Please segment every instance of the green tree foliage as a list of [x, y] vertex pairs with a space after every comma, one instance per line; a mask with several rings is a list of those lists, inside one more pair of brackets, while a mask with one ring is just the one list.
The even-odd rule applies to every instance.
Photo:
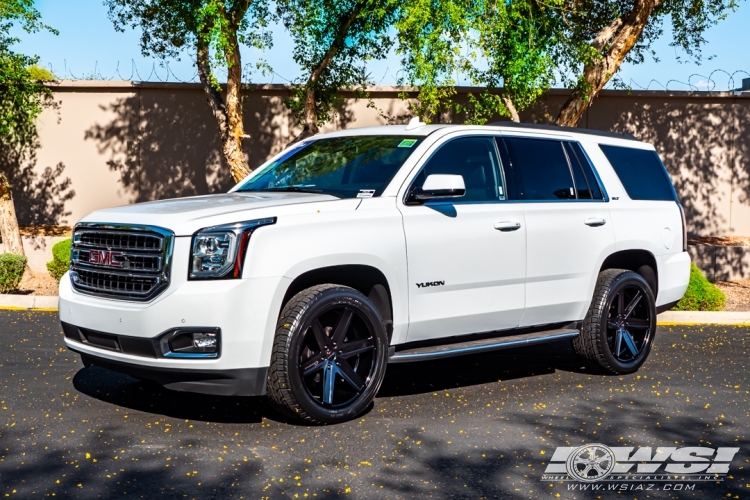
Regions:
[[331, 120], [333, 114], [342, 101], [340, 94], [341, 89], [354, 90], [358, 97], [366, 97], [367, 79], [365, 61], [385, 58], [393, 43], [389, 32], [394, 22], [397, 4], [394, 0], [277, 0], [277, 11], [294, 42], [293, 60], [303, 69], [305, 75], [294, 82], [291, 97], [285, 101], [303, 127], [302, 133], [295, 138], [295, 142], [317, 133], [321, 125]]
[[[128, 27], [141, 29], [141, 50], [144, 55], [165, 59], [179, 59], [186, 52], [194, 57], [199, 76], [218, 127], [224, 157], [235, 180], [239, 181], [251, 172], [242, 147], [242, 141], [246, 136], [244, 132], [241, 87], [243, 68], [240, 55], [240, 44], [262, 49], [271, 45], [270, 32], [266, 29], [269, 16], [267, 0], [104, 0], [116, 30], [122, 31]], [[226, 92], [224, 95], [214, 69], [221, 67], [227, 70]]]
[[[516, 0], [505, 2], [490, 0], [461, 0], [453, 2], [444, 2], [428, 0], [406, 0], [397, 23], [399, 34], [399, 51], [402, 56], [405, 74], [404, 83], [419, 86], [419, 93], [412, 111], [428, 121], [442, 110], [451, 108], [465, 113], [467, 123], [484, 123], [490, 117], [500, 115], [519, 121], [518, 111], [529, 106], [554, 82], [555, 62], [551, 56], [553, 45], [561, 43], [562, 19], [559, 14], [563, 0], [550, 0], [544, 3], [536, 0]], [[477, 95], [469, 92], [467, 104], [453, 103], [457, 73], [467, 75], [469, 85], [487, 88]]]
[[58, 78], [49, 70], [37, 64], [35, 64], [27, 68], [31, 79], [36, 81], [45, 82], [54, 81]]
[[56, 34], [57, 32], [41, 22], [39, 13], [34, 9], [32, 0], [0, 0], [0, 85], [3, 89], [0, 93], [0, 139], [3, 145], [25, 143], [33, 136], [34, 120], [42, 110], [49, 91], [34, 76], [31, 69], [38, 61], [38, 57], [26, 55], [14, 51], [12, 46], [20, 41], [9, 33], [11, 28], [18, 23], [28, 34], [47, 29]]
[[[401, 55], [403, 75], [398, 84], [419, 87], [416, 99], [409, 101], [412, 112], [428, 123], [452, 104], [452, 99], [455, 94], [456, 76], [458, 72], [465, 72], [470, 66], [471, 58], [462, 53], [462, 42], [469, 39], [476, 12], [472, 0], [459, 0], [448, 2], [437, 0], [403, 0], [395, 26], [397, 30], [399, 46], [397, 52]], [[405, 99], [410, 99], [410, 94], [405, 92], [400, 96]]]
[[723, 19], [738, 6], [738, 0], [692, 0], [687, 3], [681, 0], [570, 0], [560, 14], [564, 20], [564, 35], [560, 43], [554, 45], [551, 54], [561, 68], [561, 75], [566, 78], [564, 83], [574, 86], [575, 92], [563, 107], [557, 119], [559, 125], [575, 126], [595, 96], [616, 74], [623, 62], [641, 63], [648, 54], [657, 58], [652, 46], [653, 42], [663, 34], [665, 23], [670, 23], [673, 35], [671, 46], [681, 50], [689, 57], [697, 61], [701, 60], [701, 50], [706, 30]]

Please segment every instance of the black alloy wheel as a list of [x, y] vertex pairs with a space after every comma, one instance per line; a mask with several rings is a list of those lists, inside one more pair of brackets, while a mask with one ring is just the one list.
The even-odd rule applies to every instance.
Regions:
[[382, 319], [374, 305], [360, 292], [344, 286], [327, 284], [312, 287], [297, 294], [285, 305], [278, 323], [268, 382], [268, 396], [283, 412], [312, 423], [336, 423], [356, 417], [370, 405], [382, 382], [387, 361], [388, 339]]
[[572, 341], [575, 351], [587, 360], [595, 367], [614, 374], [634, 373], [644, 363], [650, 352], [656, 332], [656, 319], [655, 298], [649, 285], [641, 275], [631, 271], [619, 269], [608, 269], [599, 274], [592, 301], [583, 323], [580, 335]]
[[645, 293], [641, 286], [634, 284], [626, 284], [612, 297], [607, 320], [607, 342], [614, 358], [620, 363], [627, 364], [637, 360], [644, 347], [649, 345], [653, 328], [654, 318]]
[[299, 370], [309, 395], [324, 407], [336, 408], [345, 406], [362, 394], [372, 377], [375, 364], [373, 356], [375, 348], [375, 340], [367, 325], [366, 320], [359, 311], [343, 304], [336, 304], [321, 313], [312, 322], [304, 335], [302, 352], [299, 357]]

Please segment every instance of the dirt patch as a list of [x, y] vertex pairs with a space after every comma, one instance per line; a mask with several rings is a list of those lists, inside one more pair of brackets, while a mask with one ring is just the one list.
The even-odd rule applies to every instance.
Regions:
[[59, 287], [58, 282], [47, 273], [37, 273], [33, 276], [26, 272], [19, 285], [19, 289], [12, 294], [39, 296], [57, 296]]
[[69, 226], [45, 225], [31, 225], [29, 226], [20, 226], [19, 230], [22, 236], [71, 236], [72, 232], [72, 228]]
[[697, 237], [688, 236], [688, 245], [715, 246], [750, 246], [750, 236], [705, 236]]
[[721, 289], [726, 295], [727, 299], [725, 311], [750, 311], [750, 280], [743, 280], [739, 281], [734, 281], [716, 282], [715, 285]]

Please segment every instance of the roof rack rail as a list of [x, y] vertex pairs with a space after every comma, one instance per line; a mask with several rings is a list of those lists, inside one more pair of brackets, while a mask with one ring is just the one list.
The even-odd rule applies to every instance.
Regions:
[[487, 124], [491, 126], [499, 126], [515, 128], [523, 128], [547, 130], [562, 132], [568, 132], [617, 138], [632, 140], [638, 140], [634, 135], [626, 133], [619, 133], [606, 131], [602, 131], [575, 127], [567, 127], [551, 124], [525, 123], [521, 123], [510, 121], [503, 121]]

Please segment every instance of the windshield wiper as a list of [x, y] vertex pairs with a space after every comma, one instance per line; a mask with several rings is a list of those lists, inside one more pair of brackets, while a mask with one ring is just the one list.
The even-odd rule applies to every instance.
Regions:
[[336, 197], [341, 198], [341, 197], [331, 193], [325, 193], [322, 189], [310, 188], [302, 186], [283, 186], [281, 187], [274, 187], [259, 189], [255, 189], [241, 190], [239, 191], [246, 192], [250, 191], [261, 192], [299, 192], [306, 193], [323, 194], [327, 194]]

